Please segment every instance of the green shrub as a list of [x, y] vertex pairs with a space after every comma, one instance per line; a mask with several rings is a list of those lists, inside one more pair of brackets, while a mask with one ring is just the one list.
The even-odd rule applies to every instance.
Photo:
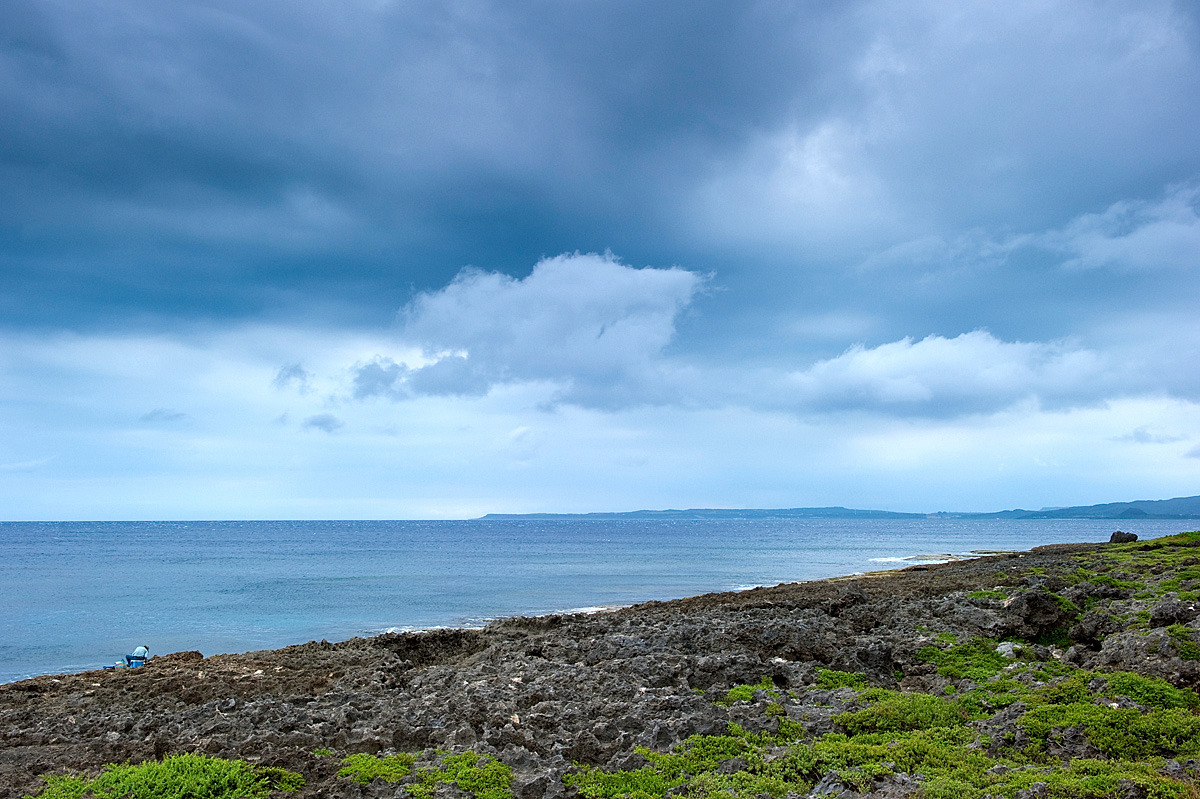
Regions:
[[410, 774], [416, 756], [403, 753], [381, 758], [370, 754], [357, 753], [344, 758], [342, 767], [338, 772], [338, 777], [347, 777], [356, 783], [367, 784], [377, 778], [394, 784]]
[[[669, 753], [656, 753], [641, 747], [637, 751], [650, 761], [650, 765], [636, 770], [609, 772], [587, 766], [563, 779], [568, 786], [575, 786], [586, 799], [647, 799], [664, 796], [668, 790], [687, 784], [689, 796], [707, 797], [718, 796], [752, 799], [763, 794], [781, 798], [789, 791], [805, 793], [815, 784], [811, 777], [816, 761], [810, 748], [794, 744], [786, 753], [767, 762], [763, 755], [764, 749], [782, 742], [767, 734], [754, 735], [731, 723], [729, 735], [719, 736], [692, 736]], [[741, 757], [747, 764], [745, 769], [730, 773], [718, 772], [720, 763]]]
[[1112, 708], [1087, 702], [1035, 707], [1026, 712], [1018, 722], [1033, 740], [1043, 741], [1056, 729], [1081, 726], [1090, 741], [1108, 757], [1132, 760], [1143, 760], [1153, 757], [1193, 757], [1200, 753], [1200, 718], [1185, 710], [1176, 708], [1152, 711], [1145, 715], [1133, 709]]
[[1036, 700], [1039, 704], [1055, 704], [1062, 705], [1087, 702], [1092, 701], [1092, 692], [1088, 686], [1091, 676], [1090, 672], [1076, 671], [1065, 677], [1057, 679], [1048, 685], [1037, 690], [1035, 694]]
[[731, 705], [737, 701], [753, 701], [755, 692], [761, 690], [766, 691], [772, 699], [778, 699], [778, 694], [770, 677], [764, 675], [757, 684], [743, 684], [735, 686], [729, 690], [725, 698], [716, 703], [723, 705]]
[[1119, 672], [1105, 675], [1106, 683], [1105, 694], [1112, 697], [1122, 696], [1127, 697], [1142, 705], [1160, 709], [1175, 708], [1195, 708], [1200, 706], [1200, 700], [1195, 691], [1188, 689], [1177, 689], [1161, 678], [1145, 676], [1128, 672]]
[[431, 799], [437, 783], [448, 783], [473, 794], [478, 799], [512, 799], [511, 782], [512, 776], [510, 767], [493, 759], [477, 754], [471, 750], [457, 755], [444, 755], [436, 768], [422, 768], [418, 773], [420, 782], [408, 788], [408, 792], [416, 799]]
[[880, 690], [878, 701], [859, 711], [851, 711], [835, 715], [833, 721], [845, 728], [852, 735], [869, 732], [898, 732], [963, 725], [967, 719], [967, 713], [958, 702], [927, 694], [910, 694]]
[[284, 769], [259, 767], [242, 760], [228, 760], [197, 754], [180, 754], [157, 761], [149, 761], [139, 764], [108, 765], [98, 778], [54, 775], [44, 776], [47, 786], [37, 799], [80, 799], [85, 796], [97, 799], [267, 799], [271, 790], [294, 791], [306, 784], [302, 776]]
[[943, 649], [934, 646], [926, 646], [917, 651], [918, 657], [937, 666], [940, 675], [954, 679], [970, 679], [976, 682], [981, 682], [999, 673], [1009, 662], [1005, 657], [996, 651], [996, 642], [985, 638], [978, 638]]
[[863, 690], [869, 687], [868, 679], [864, 673], [858, 672], [847, 672], [822, 668], [817, 668], [818, 678], [816, 683], [817, 687], [828, 690], [843, 688], [851, 688], [857, 690]]
[[647, 797], [662, 797], [670, 789], [687, 781], [686, 777], [669, 778], [652, 765], [635, 770], [611, 772], [606, 772], [597, 768], [588, 768], [576, 773], [570, 773], [564, 776], [564, 783], [568, 786], [575, 786], [586, 799], [616, 799], [620, 797], [633, 797], [640, 799]]
[[[476, 799], [511, 799], [511, 768], [497, 761], [470, 751], [456, 755], [442, 754], [436, 766], [421, 766], [415, 773], [416, 781], [404, 788], [415, 799], [431, 799], [438, 783], [449, 783], [475, 795]], [[416, 755], [404, 753], [383, 757], [360, 753], [345, 758], [338, 775], [366, 785], [376, 779], [396, 784], [413, 773]]]
[[257, 767], [259, 775], [266, 778], [269, 786], [274, 790], [289, 792], [294, 792], [305, 786], [306, 782], [305, 778], [299, 774], [280, 767]]
[[1183, 660], [1200, 660], [1200, 646], [1192, 639], [1192, 629], [1184, 625], [1176, 623], [1171, 625], [1166, 628], [1168, 634], [1175, 643], [1176, 651]]

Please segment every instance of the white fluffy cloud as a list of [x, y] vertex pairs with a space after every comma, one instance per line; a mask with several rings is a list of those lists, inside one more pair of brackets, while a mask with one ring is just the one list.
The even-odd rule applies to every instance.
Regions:
[[421, 396], [483, 397], [498, 386], [537, 385], [546, 404], [613, 410], [650, 404], [693, 408], [732, 406], [810, 416], [831, 412], [867, 412], [892, 417], [940, 417], [993, 412], [1029, 401], [1045, 409], [1085, 405], [1140, 392], [1170, 391], [1173, 382], [1150, 375], [1145, 363], [1162, 363], [1162, 355], [1136, 346], [1104, 351], [1073, 341], [1008, 341], [980, 329], [951, 336], [908, 337], [872, 346], [855, 344], [836, 357], [810, 362], [783, 359], [774, 366], [709, 365], [684, 358], [670, 349], [679, 315], [691, 305], [706, 279], [683, 269], [634, 269], [609, 256], [574, 254], [543, 260], [524, 278], [467, 270], [443, 289], [417, 296], [403, 311], [399, 336], [412, 354], [405, 360], [382, 351], [351, 366], [343, 397], [357, 401], [380, 397], [399, 402]]
[[399, 398], [407, 394], [481, 396], [497, 384], [545, 380], [556, 385], [562, 400], [590, 406], [607, 407], [668, 400], [669, 381], [663, 380], [664, 351], [674, 335], [676, 315], [689, 304], [705, 282], [701, 275], [682, 269], [638, 269], [626, 266], [610, 255], [570, 254], [543, 260], [524, 279], [466, 269], [445, 288], [417, 296], [402, 312], [402, 339], [421, 348], [428, 364], [398, 363], [383, 355], [355, 370], [355, 396], [384, 395]]
[[1200, 271], [1200, 187], [1192, 184], [1173, 187], [1160, 202], [1122, 201], [1114, 204], [1102, 213], [1082, 215], [1060, 231], [1045, 237], [1046, 245], [1063, 252], [1067, 258], [1064, 267], [1080, 269], [1110, 269], [1121, 272], [1136, 272], [1156, 270]]
[[814, 410], [873, 410], [888, 413], [948, 416], [969, 412], [991, 412], [1028, 399], [1052, 406], [1074, 401], [1088, 403], [1104, 397], [1111, 384], [1105, 359], [1099, 353], [1061, 343], [1004, 342], [984, 331], [974, 331], [951, 338], [930, 336], [918, 341], [908, 338], [871, 348], [856, 345], [843, 354], [787, 376], [785, 382], [797, 407]]
[[[406, 394], [356, 396], [356, 389], [398, 383], [389, 375], [417, 373], [428, 363], [393, 340], [332, 330], [253, 327], [210, 336], [0, 337], [0, 463], [7, 518], [439, 518], [508, 511], [621, 509], [702, 505], [767, 507], [834, 504], [914, 510], [997, 509], [1013, 505], [1082, 504], [1122, 497], [1183, 495], [1191, 491], [1200, 461], [1190, 456], [1200, 435], [1200, 404], [1154, 395], [1115, 399], [1112, 358], [1072, 345], [1003, 341], [985, 332], [855, 347], [840, 356], [786, 371], [732, 366], [684, 368], [668, 348], [631, 345], [629, 360], [667, 385], [652, 390], [679, 397], [679, 404], [634, 402], [618, 407], [562, 400], [563, 385], [576, 386], [575, 369], [597, 382], [594, 360], [562, 353], [552, 380], [543, 371], [494, 383], [485, 396]], [[564, 321], [556, 333], [568, 341], [584, 335]], [[674, 316], [666, 311], [656, 330], [668, 338]], [[496, 279], [501, 295], [522, 282]], [[466, 302], [463, 312], [487, 310], [477, 302]]]

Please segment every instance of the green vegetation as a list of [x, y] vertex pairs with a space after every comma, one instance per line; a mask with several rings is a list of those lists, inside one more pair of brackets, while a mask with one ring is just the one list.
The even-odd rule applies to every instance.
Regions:
[[456, 755], [444, 755], [436, 768], [423, 768], [417, 773], [421, 781], [408, 787], [408, 793], [416, 799], [431, 799], [437, 783], [450, 783], [465, 791], [472, 793], [478, 799], [511, 799], [511, 769], [504, 764], [471, 751]]
[[[1092, 672], [1059, 660], [1037, 661], [1030, 643], [1017, 641], [1014, 660], [998, 653], [994, 639], [961, 640], [949, 632], [935, 633], [917, 626], [936, 640], [917, 653], [946, 679], [970, 681], [944, 686], [939, 696], [871, 688], [865, 675], [818, 668], [816, 689], [852, 689], [857, 695], [834, 719], [838, 732], [808, 737], [802, 724], [789, 720], [769, 681], [733, 687], [722, 704], [755, 700], [755, 691], [768, 691], [772, 700], [757, 702], [775, 732], [751, 733], [733, 724], [725, 736], [694, 736], [667, 754], [639, 750], [650, 764], [640, 769], [612, 772], [581, 766], [565, 779], [587, 799], [659, 799], [669, 792], [684, 799], [746, 799], [805, 794], [832, 770], [846, 787], [860, 791], [878, 789], [886, 779], [916, 779], [923, 799], [977, 799], [988, 795], [1009, 797], [1044, 782], [1048, 799], [1087, 799], [1140, 794], [1153, 799], [1198, 799], [1200, 788], [1161, 774], [1167, 759], [1200, 758], [1200, 697], [1192, 690], [1176, 688], [1163, 679], [1127, 672]], [[1073, 571], [1060, 575], [1068, 584], [1096, 586], [1140, 599], [1157, 599], [1171, 593], [1183, 600], [1200, 598], [1200, 531], [1153, 541], [1111, 546], [1074, 556]], [[1082, 598], [1083, 609], [1060, 595], [1054, 597], [1068, 618], [1078, 618], [1084, 610], [1111, 614], [1128, 628], [1149, 628], [1150, 611], [1120, 612], [1105, 606], [1111, 593]], [[1179, 657], [1200, 659], [1200, 647], [1190, 626], [1176, 624], [1165, 629]], [[1043, 567], [1001, 579], [1017, 587], [1029, 576], [1050, 577]], [[1004, 600], [1016, 592], [997, 590], [971, 592], [974, 599]], [[1069, 645], [1066, 629], [1058, 629], [1035, 643]], [[988, 724], [994, 713], [1016, 706], [1022, 707], [1017, 718]]]
[[765, 691], [774, 699], [778, 699], [778, 694], [770, 677], [765, 675], [757, 684], [743, 684], [735, 686], [729, 690], [725, 698], [718, 701], [718, 704], [730, 705], [738, 701], [753, 701], [755, 691]]
[[1068, 599], [1058, 594], [1051, 594], [1052, 597], [1065, 614], [1073, 618], [1077, 618], [1082, 613], [1076, 604]]
[[[415, 799], [431, 799], [438, 783], [454, 784], [460, 789], [471, 793], [478, 799], [512, 799], [511, 784], [511, 768], [499, 762], [471, 751], [456, 755], [441, 753], [435, 766], [422, 766], [415, 771], [415, 779], [404, 789]], [[344, 759], [338, 775], [363, 784], [368, 784], [378, 778], [390, 783], [397, 783], [412, 775], [417, 756], [410, 754], [400, 754], [382, 757], [361, 753], [351, 755]]]
[[243, 760], [228, 760], [196, 754], [180, 754], [157, 761], [149, 761], [136, 765], [108, 765], [97, 778], [76, 776], [46, 775], [47, 788], [37, 796], [41, 799], [175, 799], [266, 799], [272, 790], [293, 792], [304, 786], [305, 780], [301, 775], [280, 768], [255, 766]]
[[868, 681], [866, 675], [860, 672], [846, 672], [822, 668], [817, 668], [818, 678], [816, 684], [818, 688], [829, 690], [841, 688], [850, 688], [858, 690], [865, 690], [868, 686]]
[[937, 666], [940, 675], [954, 679], [970, 679], [977, 682], [985, 680], [999, 673], [1010, 662], [996, 650], [996, 642], [990, 639], [979, 638], [943, 649], [934, 646], [926, 646], [917, 651], [918, 657]]
[[1192, 630], [1183, 624], [1172, 624], [1166, 628], [1168, 634], [1175, 643], [1175, 647], [1179, 657], [1185, 660], [1200, 660], [1200, 645], [1197, 645], [1192, 636]]
[[[669, 789], [688, 784], [698, 796], [731, 793], [739, 797], [752, 797], [762, 793], [779, 796], [799, 787], [812, 787], [802, 776], [814, 765], [805, 759], [803, 749], [767, 763], [763, 755], [765, 749], [778, 743], [774, 736], [750, 734], [737, 725], [731, 725], [728, 736], [692, 736], [670, 753], [657, 753], [641, 747], [637, 751], [650, 761], [650, 765], [636, 770], [611, 772], [585, 767], [565, 778], [567, 786], [576, 786], [586, 799], [615, 799], [622, 797], [644, 799], [663, 796]], [[722, 769], [722, 763], [736, 764], [736, 769]]]
[[[976, 639], [923, 648], [922, 655], [946, 677], [971, 679], [976, 686], [942, 696], [867, 687], [866, 675], [819, 669], [816, 688], [850, 688], [858, 693], [847, 710], [832, 717], [839, 731], [813, 738], [806, 735], [803, 725], [776, 714], [774, 732], [751, 733], [734, 724], [724, 736], [694, 736], [667, 754], [638, 749], [650, 764], [639, 769], [611, 772], [581, 765], [564, 780], [586, 799], [659, 799], [668, 793], [688, 799], [749, 799], [766, 796], [780, 799], [790, 792], [805, 794], [832, 770], [848, 788], [869, 792], [890, 779], [918, 779], [924, 799], [978, 799], [987, 795], [1008, 797], [1043, 782], [1049, 799], [1100, 799], [1140, 790], [1150, 799], [1196, 799], [1200, 789], [1160, 774], [1167, 758], [1200, 758], [1200, 697], [1193, 691], [1173, 687], [1164, 680], [1128, 672], [1106, 673], [1087, 671], [1059, 661], [1007, 660], [996, 652], [994, 640]], [[1065, 759], [1056, 748], [1069, 730], [1080, 730], [1099, 756]], [[1025, 708], [1013, 724], [993, 730], [970, 725], [1020, 701]], [[754, 686], [737, 686], [729, 693], [751, 702], [756, 690], [767, 690], [766, 681]], [[765, 714], [778, 702], [758, 701]], [[1121, 707], [1124, 698], [1142, 707]]]
[[398, 782], [411, 773], [416, 756], [409, 754], [400, 754], [384, 757], [379, 757], [364, 753], [358, 753], [347, 756], [342, 762], [342, 767], [338, 772], [338, 777], [347, 777], [356, 782], [366, 784], [377, 778], [393, 783]]
[[1104, 675], [1106, 684], [1104, 695], [1111, 697], [1126, 697], [1141, 705], [1162, 709], [1189, 708], [1194, 709], [1200, 707], [1200, 699], [1194, 691], [1174, 688], [1164, 679], [1125, 672]]
[[976, 599], [982, 599], [1002, 601], [1008, 599], [1008, 594], [1002, 590], [979, 590], [968, 593], [968, 597]]
[[1053, 730], [1081, 727], [1091, 743], [1108, 758], [1122, 758], [1140, 761], [1155, 757], [1195, 757], [1200, 751], [1200, 719], [1191, 713], [1180, 709], [1156, 710], [1144, 715], [1135, 709], [1114, 708], [1089, 702], [1075, 702], [1063, 705], [1049, 705], [1031, 708], [1018, 722], [1038, 747], [1042, 746]]
[[[967, 727], [957, 724], [902, 733], [828, 734], [812, 742], [788, 741], [785, 736], [752, 735], [734, 726], [726, 736], [694, 736], [667, 755], [639, 749], [652, 764], [633, 771], [608, 772], [587, 767], [565, 777], [568, 785], [575, 785], [586, 799], [649, 799], [663, 796], [671, 789], [685, 797], [734, 797], [748, 799], [762, 795], [781, 797], [790, 791], [805, 794], [829, 771], [837, 772], [842, 783], [858, 791], [870, 790], [877, 781], [899, 773], [923, 775], [922, 793], [930, 799], [965, 799], [989, 794], [1009, 796], [1038, 782], [1047, 782], [1050, 797], [1113, 797], [1123, 779], [1146, 791], [1151, 799], [1183, 799], [1194, 795], [1188, 786], [1156, 773], [1162, 761], [1076, 759], [1065, 767], [1060, 764], [1032, 764], [1012, 758], [991, 758], [980, 748], [973, 748], [975, 736]], [[722, 768], [722, 764], [735, 764], [738, 769]], [[774, 754], [780, 746], [787, 746], [782, 754]]]
[[968, 717], [968, 712], [961, 703], [940, 697], [921, 693], [903, 693], [882, 689], [869, 689], [862, 697], [872, 704], [862, 710], [846, 712], [838, 715], [835, 720], [852, 735], [871, 732], [898, 732], [963, 725]]

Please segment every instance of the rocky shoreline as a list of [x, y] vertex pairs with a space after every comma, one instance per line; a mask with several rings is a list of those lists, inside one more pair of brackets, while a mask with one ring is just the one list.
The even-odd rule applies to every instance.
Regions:
[[[506, 619], [483, 628], [386, 635], [337, 643], [315, 642], [277, 650], [207, 657], [193, 651], [152, 658], [144, 668], [41, 677], [0, 686], [0, 799], [38, 795], [46, 773], [96, 773], [105, 764], [151, 760], [186, 751], [286, 768], [305, 777], [297, 797], [406, 797], [404, 782], [358, 781], [338, 775], [346, 755], [407, 753], [434, 760], [438, 751], [477, 753], [510, 767], [515, 799], [593, 795], [565, 776], [594, 766], [607, 771], [645, 769], [648, 753], [667, 753], [692, 736], [725, 736], [732, 722], [748, 734], [787, 734], [809, 741], [854, 730], [852, 714], [895, 695], [966, 696], [986, 685], [984, 678], [956, 676], [937, 655], [981, 638], [1013, 661], [1033, 692], [1077, 669], [1136, 673], [1193, 693], [1200, 680], [1196, 591], [1200, 586], [1200, 535], [1137, 543], [1054, 546], [896, 571], [643, 604], [602, 613]], [[1083, 721], [1073, 733], [1053, 727], [1044, 741], [1029, 741], [1028, 701], [991, 709], [984, 701], [970, 722], [975, 748], [994, 757], [1030, 746], [1060, 762], [1115, 758]], [[835, 770], [799, 781], [810, 795], [921, 796], [925, 775], [888, 767], [883, 775], [857, 781]], [[1193, 782], [1192, 740], [1162, 752], [1160, 774], [1183, 785]], [[731, 757], [719, 765], [729, 774], [756, 768]], [[469, 797], [459, 786], [438, 784], [439, 795]], [[1148, 788], [1126, 778], [1128, 796], [1146, 796]], [[851, 675], [851, 685], [831, 686], [830, 673]], [[1125, 701], [1151, 715], [1154, 709], [1118, 695], [1112, 707]]]

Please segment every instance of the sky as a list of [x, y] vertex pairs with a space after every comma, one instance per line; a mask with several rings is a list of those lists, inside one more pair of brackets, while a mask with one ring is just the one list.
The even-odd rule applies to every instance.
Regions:
[[1200, 13], [1193, 2], [859, 0], [635, 3], [622, 0], [200, 0], [8, 0], [0, 5], [0, 519], [466, 518], [493, 513], [832, 506], [927, 512], [1033, 508], [1200, 495]]

